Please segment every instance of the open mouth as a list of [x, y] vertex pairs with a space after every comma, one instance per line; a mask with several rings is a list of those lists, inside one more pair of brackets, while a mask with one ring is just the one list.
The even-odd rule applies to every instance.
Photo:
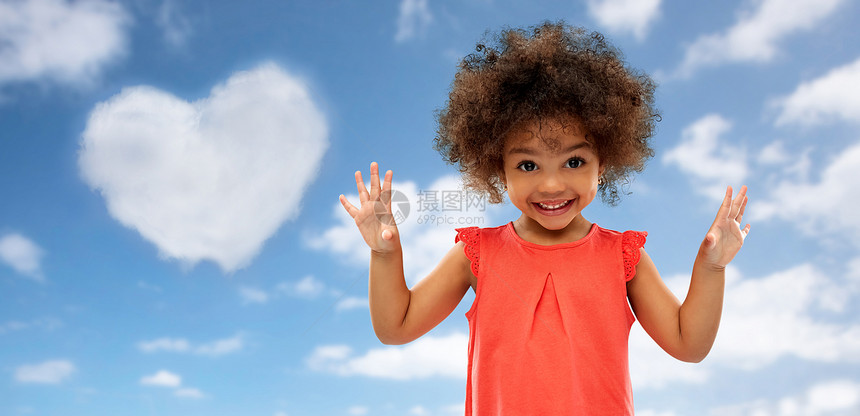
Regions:
[[541, 208], [547, 210], [552, 210], [559, 209], [569, 204], [572, 200], [567, 200], [560, 202], [551, 204], [547, 203], [535, 203]]
[[569, 200], [556, 200], [540, 202], [533, 202], [532, 204], [537, 212], [546, 216], [556, 216], [565, 214], [573, 205], [572, 203], [575, 199]]

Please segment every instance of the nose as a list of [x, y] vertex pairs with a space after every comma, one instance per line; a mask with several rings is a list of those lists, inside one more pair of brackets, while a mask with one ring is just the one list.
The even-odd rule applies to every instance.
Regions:
[[553, 195], [561, 193], [564, 189], [564, 184], [562, 180], [558, 174], [553, 172], [545, 172], [539, 184], [538, 189], [539, 192], [549, 195]]

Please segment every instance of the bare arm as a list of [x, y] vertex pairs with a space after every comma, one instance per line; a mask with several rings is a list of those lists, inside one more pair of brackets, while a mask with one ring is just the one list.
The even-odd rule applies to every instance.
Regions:
[[402, 344], [410, 342], [429, 331], [447, 317], [456, 307], [470, 286], [470, 275], [469, 262], [464, 252], [464, 242], [458, 242], [446, 255], [432, 272], [409, 290], [406, 285], [403, 273], [402, 253], [398, 252], [390, 255], [371, 254], [369, 288], [369, 297], [371, 318], [377, 337], [385, 344]]
[[341, 194], [340, 201], [354, 220], [371, 251], [369, 278], [369, 299], [372, 325], [377, 336], [385, 344], [402, 344], [414, 340], [434, 327], [453, 311], [469, 287], [472, 274], [461, 242], [453, 247], [434, 270], [411, 290], [406, 285], [403, 268], [403, 257], [398, 230], [391, 217], [390, 196], [392, 172], [388, 171], [381, 187], [376, 163], [371, 163], [371, 187], [369, 192], [365, 187], [359, 171], [355, 175], [361, 204], [361, 208], [356, 208]]
[[665, 285], [651, 259], [643, 248], [635, 277], [628, 284], [628, 295], [633, 309], [643, 328], [667, 353], [682, 361], [699, 362], [709, 353], [716, 336], [721, 316], [725, 283], [725, 267], [739, 251], [749, 230], [749, 224], [741, 230], [740, 225], [747, 200], [745, 186], [735, 199], [731, 200], [731, 187], [727, 191], [726, 196], [714, 222], [701, 245], [693, 267], [690, 288], [682, 305]]

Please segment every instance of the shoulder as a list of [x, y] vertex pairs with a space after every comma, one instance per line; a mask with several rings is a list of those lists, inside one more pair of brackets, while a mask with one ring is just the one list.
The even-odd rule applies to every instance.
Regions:
[[470, 227], [456, 228], [455, 242], [464, 241], [468, 244], [482, 237], [486, 238], [487, 236], [494, 235], [498, 235], [506, 231], [509, 225], [505, 224], [500, 226], [483, 228], [474, 226]]
[[620, 240], [623, 246], [634, 245], [641, 247], [645, 243], [648, 233], [645, 231], [639, 231], [633, 230], [619, 231], [601, 227], [595, 224], [595, 235], [600, 238], [613, 240], [617, 241]]

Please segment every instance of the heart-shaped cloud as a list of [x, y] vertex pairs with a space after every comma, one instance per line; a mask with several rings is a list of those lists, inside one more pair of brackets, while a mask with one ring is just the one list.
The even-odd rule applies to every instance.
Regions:
[[178, 259], [190, 266], [203, 259], [215, 261], [227, 273], [249, 264], [264, 243], [284, 221], [296, 217], [304, 190], [314, 177], [328, 144], [328, 128], [324, 117], [315, 104], [305, 83], [271, 63], [252, 70], [236, 73], [224, 83], [213, 88], [210, 97], [191, 103], [152, 87], [142, 86], [128, 88], [94, 108], [82, 136], [79, 164], [82, 176], [92, 189], [100, 191], [112, 216], [124, 225], [135, 230], [158, 247], [162, 256]]

